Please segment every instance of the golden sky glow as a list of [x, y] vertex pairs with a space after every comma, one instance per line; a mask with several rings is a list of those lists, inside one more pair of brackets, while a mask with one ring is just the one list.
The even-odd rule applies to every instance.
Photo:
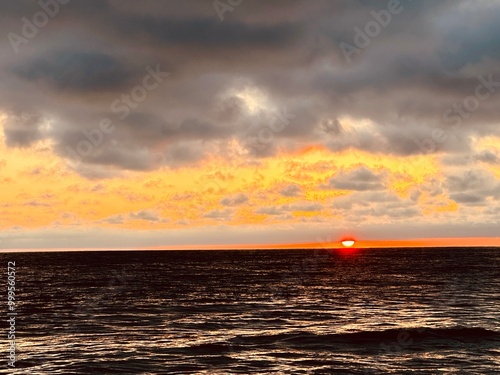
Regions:
[[[289, 225], [312, 220], [319, 223], [338, 222], [357, 218], [349, 218], [349, 211], [336, 209], [333, 204], [340, 198], [347, 198], [356, 193], [350, 190], [325, 187], [332, 176], [349, 173], [363, 167], [385, 178], [384, 191], [402, 200], [408, 200], [415, 188], [421, 187], [422, 193], [414, 201], [420, 212], [419, 216], [431, 218], [435, 215], [456, 213], [461, 207], [444, 193], [427, 193], [424, 188], [429, 183], [444, 180], [443, 173], [436, 155], [420, 155], [409, 157], [397, 157], [354, 150], [346, 150], [334, 153], [321, 146], [311, 145], [292, 151], [282, 150], [274, 157], [249, 163], [245, 156], [233, 153], [230, 161], [214, 155], [191, 167], [173, 169], [165, 167], [147, 172], [120, 171], [115, 177], [101, 180], [89, 180], [75, 172], [73, 164], [57, 156], [48, 142], [40, 142], [29, 148], [21, 149], [7, 149], [3, 143], [0, 145], [2, 178], [2, 197], [0, 229], [80, 228], [93, 227], [139, 230], [178, 229], [224, 225], [235, 226], [262, 225], [266, 226]], [[300, 193], [287, 196], [279, 192], [291, 185], [297, 186]], [[400, 245], [434, 244], [436, 241], [420, 242], [391, 242]], [[360, 242], [356, 246], [384, 246], [385, 242]], [[498, 139], [488, 139], [480, 146], [485, 147], [497, 146]], [[464, 242], [459, 240], [450, 243], [459, 244]]]
[[[296, 152], [281, 152], [278, 156], [261, 161], [259, 165], [248, 165], [244, 158], [238, 159], [232, 158], [231, 163], [214, 156], [196, 166], [172, 170], [165, 168], [149, 172], [121, 172], [119, 176], [101, 181], [93, 181], [80, 176], [71, 169], [72, 164], [58, 157], [52, 152], [50, 144], [41, 143], [28, 149], [14, 149], [8, 150], [2, 145], [2, 204], [1, 229], [7, 229], [13, 226], [32, 228], [54, 225], [68, 226], [96, 224], [106, 226], [135, 229], [170, 228], [182, 227], [187, 220], [191, 226], [213, 225], [220, 221], [233, 225], [261, 223], [286, 223], [304, 217], [335, 218], [340, 214], [326, 205], [337, 197], [349, 195], [349, 190], [320, 188], [334, 173], [351, 171], [363, 165], [376, 172], [387, 175], [387, 190], [403, 198], [407, 198], [411, 188], [423, 184], [433, 178], [441, 178], [435, 157], [427, 156], [401, 158], [379, 155], [370, 155], [364, 152], [347, 150], [339, 153], [332, 153], [321, 147], [308, 147]], [[422, 209], [439, 211], [444, 207], [456, 208], [444, 197], [438, 198], [440, 204], [426, 207], [427, 200], [424, 196], [419, 201]], [[259, 213], [267, 208], [290, 205], [289, 217]], [[304, 192], [300, 196], [286, 197], [278, 192], [290, 184], [296, 184]], [[242, 194], [249, 198], [241, 204], [224, 206], [220, 200]], [[141, 211], [149, 211], [157, 216], [158, 220], [143, 220], [132, 215]], [[311, 210], [306, 206], [312, 203], [323, 205], [317, 210]], [[210, 217], [210, 212], [220, 212], [220, 217]], [[113, 217], [117, 219], [115, 224], [104, 221]], [[301, 210], [301, 205], [309, 209]], [[117, 220], [121, 214], [123, 220]]]

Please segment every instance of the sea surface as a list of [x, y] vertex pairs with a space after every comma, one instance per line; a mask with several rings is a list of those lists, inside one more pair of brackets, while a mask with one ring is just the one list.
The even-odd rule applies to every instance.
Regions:
[[430, 248], [418, 249], [203, 251], [141, 251], [0, 253], [7, 281], [7, 261], [16, 261], [16, 330], [17, 360], [15, 369], [7, 369], [7, 334], [6, 301], [3, 305], [3, 357], [0, 361], [0, 373], [27, 374], [360, 374], [500, 374], [500, 248]]

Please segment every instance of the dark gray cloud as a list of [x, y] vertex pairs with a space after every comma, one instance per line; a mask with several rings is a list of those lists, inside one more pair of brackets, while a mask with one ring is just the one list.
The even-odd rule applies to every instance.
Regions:
[[481, 170], [469, 170], [458, 174], [450, 175], [447, 179], [447, 188], [450, 193], [449, 197], [458, 203], [463, 203], [469, 205], [484, 205], [489, 198], [491, 203], [500, 200], [500, 183], [491, 173]]
[[476, 155], [475, 157], [477, 160], [491, 164], [499, 164], [500, 160], [500, 159], [496, 154], [491, 151], [487, 150], [484, 151]]
[[129, 218], [132, 219], [150, 221], [160, 221], [160, 219], [159, 215], [155, 212], [151, 210], [140, 210], [142, 211], [131, 213], [129, 214]]
[[239, 194], [234, 196], [223, 198], [220, 202], [221, 204], [225, 206], [237, 206], [246, 203], [249, 199], [247, 195], [243, 194]]
[[123, 224], [125, 221], [123, 215], [114, 215], [103, 220], [103, 222], [110, 224]]
[[484, 187], [485, 180], [485, 176], [481, 172], [469, 170], [464, 173], [460, 175], [453, 175], [448, 177], [448, 187], [450, 191], [454, 192], [458, 191], [461, 192], [465, 191], [476, 190]]
[[302, 203], [296, 203], [282, 206], [283, 211], [296, 212], [300, 212], [298, 211], [307, 212], [311, 212], [320, 211], [323, 209], [323, 205], [319, 204], [320, 203], [309, 202], [306, 202]]
[[146, 209], [136, 212], [131, 212], [127, 214], [120, 214], [111, 216], [104, 219], [100, 221], [105, 223], [112, 224], [124, 224], [128, 220], [139, 220], [155, 222], [167, 222], [170, 220], [163, 218], [161, 218], [159, 214], [154, 210]]
[[124, 17], [114, 19], [116, 28], [125, 36], [134, 37], [142, 41], [149, 41], [162, 45], [176, 45], [218, 49], [256, 47], [276, 47], [293, 42], [298, 35], [299, 29], [296, 25], [280, 23], [272, 25], [266, 25], [258, 24], [250, 25], [240, 22], [222, 22], [215, 17], [180, 19], [165, 17], [160, 18], [152, 16], [129, 15]]
[[467, 193], [455, 193], [450, 195], [450, 198], [457, 202], [458, 203], [470, 204], [474, 204], [483, 203], [485, 199], [485, 197], [478, 195]]
[[233, 214], [233, 210], [229, 209], [224, 209], [226, 210], [213, 210], [203, 215], [203, 217], [213, 219], [224, 221], [229, 220], [232, 218]]
[[347, 190], [364, 191], [368, 190], [373, 191], [384, 189], [383, 179], [382, 176], [376, 174], [366, 167], [363, 166], [347, 173], [342, 171], [330, 179], [328, 183], [321, 185], [321, 189], [332, 189]]
[[384, 190], [382, 191], [356, 191], [351, 194], [337, 198], [333, 202], [331, 207], [337, 214], [341, 214], [347, 221], [357, 222], [361, 219], [365, 219], [369, 220], [375, 218], [379, 223], [383, 220], [387, 220], [391, 222], [398, 221], [405, 221], [417, 216], [421, 213], [416, 202], [412, 199], [403, 199], [392, 193]]
[[285, 205], [277, 206], [262, 207], [254, 211], [258, 214], [262, 214], [281, 219], [288, 219], [292, 217], [290, 213], [295, 212], [320, 212], [325, 208], [322, 204], [314, 202], [299, 202]]
[[272, 206], [274, 207], [262, 207], [256, 210], [255, 212], [258, 214], [270, 215], [274, 216], [281, 215], [285, 212], [280, 208], [276, 207]]
[[280, 194], [286, 197], [294, 197], [300, 195], [301, 191], [302, 191], [300, 187], [298, 186], [299, 185], [291, 184], [280, 190]]
[[41, 128], [43, 125], [44, 120], [42, 116], [38, 114], [15, 113], [11, 113], [4, 125], [4, 131], [7, 146], [14, 147], [24, 147], [29, 146], [34, 142], [44, 138]]
[[17, 76], [27, 81], [39, 84], [43, 83], [58, 91], [81, 92], [81, 93], [104, 92], [110, 90], [114, 91], [126, 88], [134, 78], [134, 72], [128, 69], [124, 63], [120, 61], [119, 57], [111, 56], [105, 53], [95, 52], [84, 52], [72, 50], [52, 51], [50, 56], [36, 58], [32, 60], [22, 62], [11, 67], [11, 71]]

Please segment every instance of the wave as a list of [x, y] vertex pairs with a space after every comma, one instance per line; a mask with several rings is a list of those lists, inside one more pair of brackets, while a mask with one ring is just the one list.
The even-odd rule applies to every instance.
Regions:
[[490, 330], [478, 327], [430, 328], [391, 329], [378, 331], [367, 331], [333, 334], [319, 334], [311, 332], [304, 332], [286, 333], [271, 335], [244, 336], [236, 337], [231, 340], [230, 347], [244, 349], [249, 346], [270, 347], [282, 347], [316, 349], [333, 347], [358, 348], [383, 347], [384, 345], [397, 346], [408, 348], [435, 347], [441, 349], [445, 347], [456, 347], [456, 345], [485, 344], [500, 346], [500, 332]]

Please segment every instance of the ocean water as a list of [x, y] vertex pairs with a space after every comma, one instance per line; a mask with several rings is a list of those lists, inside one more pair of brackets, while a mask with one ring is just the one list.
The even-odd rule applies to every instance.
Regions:
[[[500, 248], [435, 248], [429, 249], [372, 249], [347, 251], [323, 250], [223, 251], [146, 251], [7, 253], [0, 254], [6, 270], [8, 261], [16, 261], [16, 332], [17, 360], [15, 369], [7, 370], [7, 354], [5, 350], [0, 373], [25, 374], [390, 374], [500, 374]], [[6, 343], [7, 323], [3, 323], [4, 339]]]

